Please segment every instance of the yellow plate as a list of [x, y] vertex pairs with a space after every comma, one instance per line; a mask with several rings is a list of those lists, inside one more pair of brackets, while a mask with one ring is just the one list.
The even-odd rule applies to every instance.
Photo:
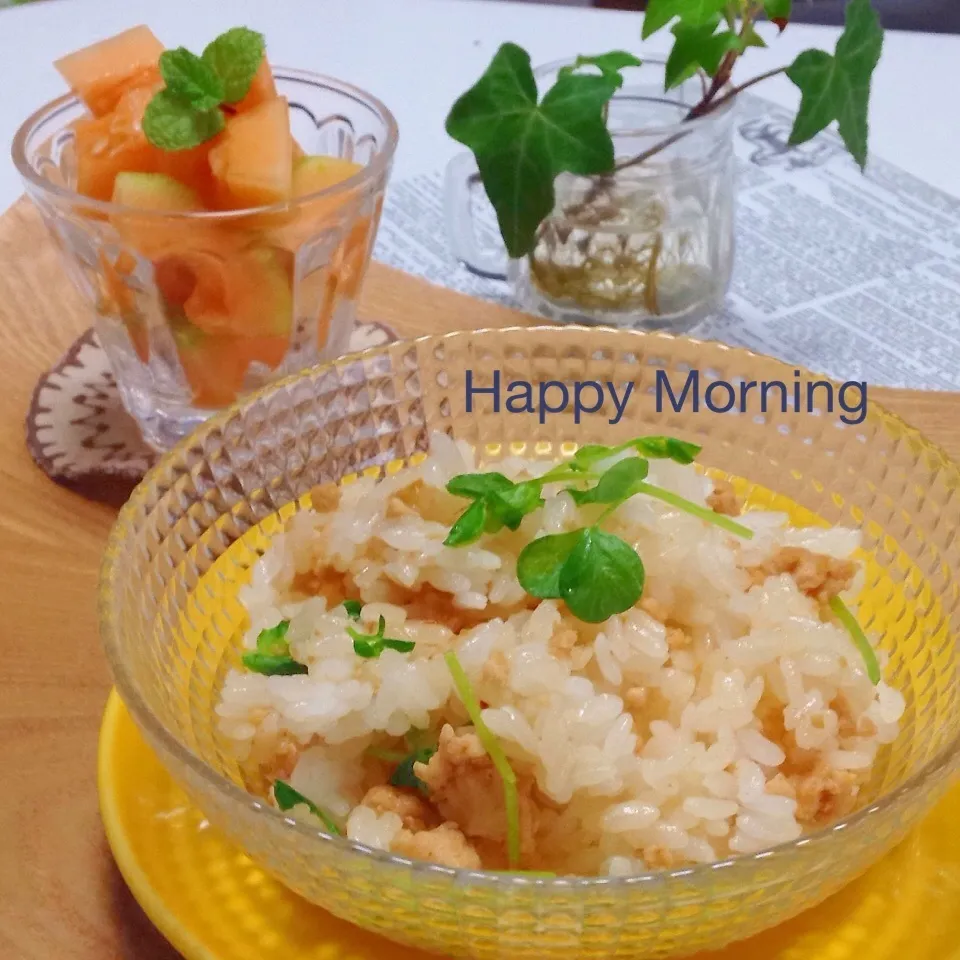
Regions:
[[[108, 701], [100, 734], [98, 782], [102, 817], [110, 846], [128, 886], [154, 924], [188, 960], [427, 960], [427, 955], [398, 946], [337, 919], [305, 901], [262, 872], [250, 859], [213, 829], [173, 781], [143, 739], [115, 691]], [[865, 876], [817, 908], [780, 927], [721, 952], [699, 955], [699, 960], [906, 960], [960, 960], [960, 794], [956, 787], [913, 835]]]

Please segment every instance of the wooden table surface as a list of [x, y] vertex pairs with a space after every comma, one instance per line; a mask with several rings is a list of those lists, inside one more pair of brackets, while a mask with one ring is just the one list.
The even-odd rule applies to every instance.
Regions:
[[[90, 317], [59, 268], [56, 253], [32, 209], [22, 200], [0, 219], [0, 543], [0, 778], [0, 960], [106, 960], [118, 957], [140, 960], [173, 960], [175, 954], [150, 925], [128, 892], [113, 862], [99, 821], [95, 780], [98, 725], [109, 688], [109, 678], [98, 635], [94, 606], [99, 558], [116, 511], [54, 485], [33, 465], [24, 443], [24, 418], [37, 379], [89, 323]], [[524, 323], [525, 317], [509, 309], [472, 300], [379, 265], [372, 266], [359, 311], [364, 318], [385, 320], [403, 335]], [[877, 389], [872, 395], [960, 457], [960, 395]]]

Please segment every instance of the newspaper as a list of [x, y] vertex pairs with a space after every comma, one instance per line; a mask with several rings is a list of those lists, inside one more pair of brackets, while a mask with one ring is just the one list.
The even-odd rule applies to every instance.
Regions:
[[[872, 156], [865, 175], [855, 166], [836, 135], [828, 132], [794, 151], [785, 146], [793, 118], [787, 110], [748, 93], [740, 98], [735, 145], [738, 179], [735, 271], [723, 313], [705, 321], [692, 334], [744, 346], [840, 379], [866, 380], [872, 384], [931, 389], [960, 389], [960, 199], [935, 188], [886, 161]], [[447, 287], [492, 301], [515, 304], [507, 283], [478, 277], [454, 260], [446, 240], [441, 171], [400, 180], [391, 186], [375, 253], [377, 259]], [[498, 239], [491, 209], [481, 227], [481, 240], [493, 244]]]

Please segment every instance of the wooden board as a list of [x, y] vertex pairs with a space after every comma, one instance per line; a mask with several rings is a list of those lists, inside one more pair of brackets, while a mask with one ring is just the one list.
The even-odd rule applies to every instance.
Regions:
[[[172, 960], [176, 955], [149, 924], [129, 894], [112, 861], [99, 822], [95, 781], [98, 725], [110, 683], [98, 636], [94, 604], [99, 558], [115, 511], [54, 485], [34, 466], [25, 448], [23, 423], [36, 379], [90, 323], [90, 316], [62, 271], [55, 250], [32, 207], [23, 199], [0, 219], [0, 593], [0, 933], [0, 960], [102, 960], [119, 957], [141, 960]], [[464, 297], [377, 264], [372, 266], [359, 311], [365, 319], [386, 321], [404, 335], [525, 323], [531, 319], [510, 310]], [[960, 394], [878, 390], [871, 394], [960, 457]]]

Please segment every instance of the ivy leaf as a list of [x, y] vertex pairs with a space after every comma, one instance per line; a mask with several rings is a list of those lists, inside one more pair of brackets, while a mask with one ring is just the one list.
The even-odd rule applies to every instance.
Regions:
[[598, 623], [633, 606], [641, 597], [645, 576], [644, 567], [639, 556], [631, 546], [620, 538], [591, 526], [585, 530], [564, 564], [560, 573], [559, 586], [562, 597], [573, 614], [585, 622]]
[[203, 50], [202, 58], [221, 80], [224, 90], [223, 100], [228, 103], [238, 102], [248, 93], [254, 77], [264, 57], [265, 49], [265, 41], [263, 35], [244, 27], [238, 27], [227, 31], [216, 38]]
[[792, 0], [764, 0], [763, 6], [765, 14], [770, 21], [777, 25], [781, 33], [785, 29], [789, 22], [792, 14]]
[[172, 95], [188, 102], [195, 110], [206, 111], [216, 109], [224, 99], [224, 86], [216, 72], [202, 59], [183, 47], [164, 51], [159, 58], [159, 67], [167, 89]]
[[678, 16], [684, 25], [689, 26], [711, 25], [711, 29], [716, 26], [727, 4], [727, 0], [649, 0], [643, 21], [642, 38], [646, 39], [667, 25]]
[[495, 210], [504, 242], [511, 257], [521, 257], [533, 250], [537, 227], [552, 210], [555, 202], [554, 180], [562, 171], [582, 175], [609, 173], [614, 167], [614, 147], [603, 117], [603, 109], [621, 82], [617, 75], [561, 74], [540, 102], [528, 52], [513, 43], [503, 44], [478, 82], [455, 102], [446, 121], [447, 133], [474, 152], [485, 190]]
[[694, 26], [681, 22], [674, 27], [675, 42], [666, 63], [665, 72], [665, 85], [667, 90], [675, 87], [695, 74], [698, 68], [702, 68], [709, 76], [714, 76], [727, 53], [732, 50], [742, 50], [744, 45], [740, 37], [728, 29], [715, 34], [716, 24], [710, 23]]
[[756, 30], [753, 24], [746, 24], [742, 30], [742, 39], [744, 48], [755, 47], [762, 48], [766, 48], [767, 44], [760, 34]]
[[883, 31], [870, 0], [850, 0], [846, 10], [845, 28], [832, 55], [820, 50], [809, 50], [801, 53], [787, 71], [787, 76], [801, 90], [801, 103], [789, 140], [790, 145], [798, 145], [810, 140], [836, 120], [841, 138], [862, 170], [867, 161], [868, 113], [871, 80], [882, 50]]
[[593, 66], [600, 70], [601, 74], [607, 75], [616, 80], [618, 88], [622, 85], [622, 77], [619, 72], [628, 67], [638, 67], [642, 65], [642, 61], [629, 52], [623, 51], [612, 51], [604, 54], [578, 56], [573, 64], [565, 66], [558, 72], [562, 74], [574, 73], [585, 66]]
[[543, 599], [560, 598], [560, 573], [567, 559], [584, 534], [583, 528], [567, 533], [544, 536], [529, 543], [520, 553], [517, 563], [517, 577], [526, 592], [535, 597]]

